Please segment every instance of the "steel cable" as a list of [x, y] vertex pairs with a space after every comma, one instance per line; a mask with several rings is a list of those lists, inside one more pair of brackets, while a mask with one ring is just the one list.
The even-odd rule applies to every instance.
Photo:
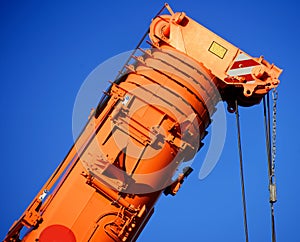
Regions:
[[248, 237], [248, 233], [247, 214], [246, 205], [245, 188], [244, 181], [243, 162], [242, 152], [241, 139], [241, 135], [239, 118], [239, 114], [237, 100], [236, 99], [235, 103], [236, 125], [237, 127], [238, 149], [239, 155], [240, 173], [241, 183], [242, 194], [243, 212], [244, 222], [245, 240], [247, 242], [249, 241]]

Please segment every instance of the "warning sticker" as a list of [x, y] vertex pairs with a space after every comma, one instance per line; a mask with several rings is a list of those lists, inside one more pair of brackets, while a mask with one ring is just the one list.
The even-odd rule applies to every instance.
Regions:
[[217, 56], [222, 59], [223, 59], [227, 51], [227, 49], [216, 42], [214, 40], [209, 48], [209, 51]]

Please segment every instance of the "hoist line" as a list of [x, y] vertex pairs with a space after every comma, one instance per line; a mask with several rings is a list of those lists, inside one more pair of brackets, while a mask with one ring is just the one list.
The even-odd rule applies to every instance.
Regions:
[[[272, 162], [271, 145], [270, 136], [271, 138], [270, 119], [270, 107], [269, 94], [268, 92], [267, 97], [268, 98], [263, 97], [263, 102], [264, 122], [265, 127], [266, 145], [267, 156], [268, 166], [269, 184], [269, 188], [270, 190], [270, 185], [273, 184], [273, 178], [274, 174]], [[275, 225], [274, 206], [274, 202], [271, 201], [271, 198], [270, 200], [270, 208], [271, 220], [272, 238], [272, 242], [276, 242], [276, 234]]]
[[239, 114], [237, 100], [235, 100], [235, 105], [236, 123], [237, 129], [238, 147], [239, 156], [240, 172], [241, 184], [242, 194], [243, 212], [244, 223], [245, 241], [247, 242], [249, 241], [248, 234], [247, 214], [246, 205], [245, 188], [244, 181], [243, 162], [242, 152], [241, 139], [241, 135], [239, 118]]
[[272, 230], [272, 242], [276, 242], [276, 236], [275, 223], [274, 208], [274, 203], [270, 203], [271, 216]]

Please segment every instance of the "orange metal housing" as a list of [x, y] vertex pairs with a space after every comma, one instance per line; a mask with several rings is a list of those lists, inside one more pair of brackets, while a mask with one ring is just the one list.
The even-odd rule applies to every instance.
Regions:
[[[127, 71], [114, 82], [108, 92], [90, 118], [82, 133], [62, 163], [18, 221], [14, 224], [4, 241], [19, 241], [19, 231], [24, 225], [30, 229], [21, 241], [38, 241], [42, 242], [61, 241], [69, 242], [82, 241], [135, 241], [154, 211], [155, 203], [162, 193], [175, 195], [183, 180], [191, 170], [182, 173], [177, 179], [171, 180], [181, 162], [189, 161], [201, 147], [201, 142], [211, 121], [210, 117], [215, 111], [215, 105], [222, 99], [229, 103], [237, 98], [240, 105], [252, 105], [258, 103], [264, 94], [279, 84], [278, 77], [281, 70], [260, 58], [253, 58], [197, 23], [183, 13], [170, 13], [172, 14], [155, 17], [150, 27], [151, 49], [141, 50], [141, 56], [133, 56], [135, 63], [126, 65]], [[248, 74], [238, 69], [248, 68]]]

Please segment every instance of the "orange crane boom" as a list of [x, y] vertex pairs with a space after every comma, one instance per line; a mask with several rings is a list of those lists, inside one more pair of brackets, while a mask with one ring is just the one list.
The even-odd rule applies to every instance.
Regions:
[[[217, 103], [222, 100], [227, 102], [229, 111], [233, 112], [236, 99], [240, 106], [251, 106], [259, 103], [264, 95], [278, 86], [281, 69], [269, 63], [262, 57], [254, 58], [199, 24], [182, 12], [174, 13], [170, 7], [166, 4], [170, 14], [158, 15], [153, 19], [149, 29], [148, 49], [137, 48], [121, 73], [102, 98], [98, 106], [89, 117], [89, 121], [63, 161], [46, 183], [20, 218], [11, 227], [4, 241], [28, 241], [51, 242], [58, 241], [71, 242], [80, 241], [89, 242], [135, 241], [153, 213], [155, 204], [162, 193], [175, 195], [186, 177], [191, 173], [192, 168], [186, 167], [178, 177], [173, 179], [177, 169], [182, 163], [191, 160], [202, 146], [202, 140], [205, 136]], [[20, 238], [20, 232], [24, 227], [28, 229], [24, 236]]]

